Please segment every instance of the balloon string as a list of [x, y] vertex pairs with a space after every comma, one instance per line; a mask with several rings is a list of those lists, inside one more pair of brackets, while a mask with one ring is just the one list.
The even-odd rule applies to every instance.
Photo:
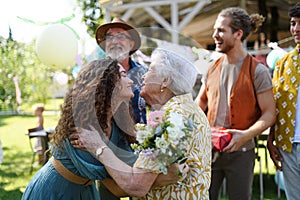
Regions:
[[54, 24], [62, 24], [69, 28], [75, 35], [78, 40], [80, 39], [80, 38], [78, 34], [73, 28], [66, 24], [64, 23], [69, 21], [72, 20], [75, 16], [75, 14], [73, 14], [69, 17], [62, 18], [56, 21], [52, 22], [36, 22], [32, 20], [24, 18], [18, 16], [16, 17], [28, 23], [30, 23], [41, 26], [45, 25]]
[[78, 40], [80, 39], [79, 35], [77, 33], [73, 28], [66, 24], [62, 23], [64, 25], [70, 29], [75, 35]]

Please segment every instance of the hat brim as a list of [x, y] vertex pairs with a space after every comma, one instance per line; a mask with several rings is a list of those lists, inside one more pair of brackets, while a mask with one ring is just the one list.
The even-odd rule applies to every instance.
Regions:
[[121, 28], [125, 30], [129, 33], [131, 37], [134, 42], [134, 46], [133, 47], [129, 53], [130, 55], [132, 54], [140, 48], [141, 43], [141, 39], [139, 34], [134, 27], [131, 26], [127, 24], [119, 22], [111, 22], [113, 23], [109, 23], [101, 25], [97, 28], [96, 33], [96, 40], [98, 44], [105, 52], [105, 36], [107, 32], [110, 28]]

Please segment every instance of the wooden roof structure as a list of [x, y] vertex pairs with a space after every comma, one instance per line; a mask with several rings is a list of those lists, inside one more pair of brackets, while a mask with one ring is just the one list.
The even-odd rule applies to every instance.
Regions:
[[[211, 36], [213, 31], [213, 25], [218, 14], [223, 8], [237, 6], [246, 9], [249, 14], [256, 13], [260, 13], [266, 17], [266, 21], [262, 30], [269, 38], [275, 27], [277, 34], [277, 40], [283, 40], [290, 37], [289, 28], [289, 18], [287, 13], [290, 6], [298, 2], [298, 0], [100, 0], [100, 6], [104, 9], [106, 22], [109, 22], [112, 17], [120, 17], [134, 26], [138, 28], [148, 27], [164, 29], [165, 33], [169, 33], [169, 41], [171, 42], [181, 44], [180, 35], [190, 38], [205, 48], [214, 43]], [[258, 36], [253, 35], [248, 38], [248, 41], [254, 41]], [[150, 37], [155, 37], [150, 34], [148, 29], [141, 33], [147, 35]], [[154, 30], [151, 34], [155, 34]]]

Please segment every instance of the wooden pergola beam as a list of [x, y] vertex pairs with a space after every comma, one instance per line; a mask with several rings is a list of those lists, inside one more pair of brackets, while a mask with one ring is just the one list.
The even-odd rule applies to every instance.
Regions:
[[[109, 22], [111, 18], [111, 13], [115, 11], [122, 11], [126, 10], [124, 14], [122, 15], [122, 19], [127, 20], [132, 16], [136, 9], [142, 8], [171, 34], [173, 43], [178, 44], [179, 33], [186, 25], [192, 21], [192, 20], [205, 5], [211, 3], [211, 0], [161, 0], [159, 1], [148, 1], [129, 3], [123, 3], [123, 1], [100, 1], [100, 5], [105, 9], [105, 18], [106, 22]], [[179, 12], [178, 8], [179, 4], [184, 3], [191, 3], [193, 2], [197, 2], [192, 8], [190, 13], [189, 13], [179, 22]], [[155, 7], [160, 6], [164, 6], [166, 5], [170, 5], [171, 18], [171, 22], [168, 22], [161, 14], [157, 12]]]

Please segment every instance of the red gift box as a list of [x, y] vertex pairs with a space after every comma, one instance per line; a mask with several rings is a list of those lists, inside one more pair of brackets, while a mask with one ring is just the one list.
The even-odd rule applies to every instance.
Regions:
[[228, 145], [232, 137], [232, 135], [230, 133], [222, 132], [222, 130], [226, 130], [226, 128], [222, 127], [211, 127], [211, 136], [213, 147], [214, 149], [219, 151], [222, 152], [224, 148]]

